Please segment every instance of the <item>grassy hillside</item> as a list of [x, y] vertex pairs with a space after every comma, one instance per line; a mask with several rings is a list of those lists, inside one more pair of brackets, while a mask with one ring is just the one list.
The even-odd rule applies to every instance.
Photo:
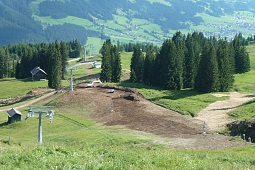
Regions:
[[[248, 146], [247, 147], [218, 150], [188, 150], [170, 149], [166, 146], [170, 139], [162, 138], [154, 135], [126, 129], [118, 126], [108, 127], [97, 124], [92, 120], [86, 118], [91, 112], [92, 107], [85, 106], [80, 103], [70, 103], [67, 105], [58, 105], [58, 98], [52, 98], [37, 104], [40, 105], [48, 103], [55, 106], [55, 113], [52, 124], [48, 118], [43, 117], [43, 145], [37, 144], [37, 134], [38, 118], [29, 118], [27, 122], [24, 121], [7, 126], [3, 126], [7, 120], [7, 116], [5, 112], [0, 112], [0, 169], [34, 169], [39, 167], [42, 169], [206, 169], [255, 169], [254, 146]], [[186, 111], [195, 112], [217, 99], [208, 94], [201, 95], [193, 91], [166, 91], [137, 84], [134, 87], [155, 102], [177, 108]], [[244, 93], [253, 93], [254, 86], [255, 82], [253, 80], [255, 57], [254, 45], [248, 47], [251, 59], [252, 70], [248, 73], [235, 76], [235, 81], [234, 90]], [[238, 119], [250, 119], [254, 118], [254, 107], [255, 102], [250, 102], [231, 113]], [[130, 62], [131, 53], [126, 53], [122, 55], [123, 67], [127, 69]], [[21, 111], [25, 116], [29, 108], [23, 108]], [[78, 71], [77, 76], [83, 76], [82, 72]], [[82, 70], [82, 66], [79, 66], [80, 70]], [[6, 90], [10, 86], [5, 86]]]
[[[255, 73], [255, 45], [251, 45], [247, 47], [247, 51], [249, 52], [251, 65], [251, 71], [249, 72], [248, 73], [235, 75], [235, 79], [234, 90], [239, 91], [244, 93], [248, 93], [254, 95], [255, 89], [255, 81], [253, 77], [254, 77]], [[255, 100], [254, 100], [245, 104], [239, 108], [229, 114], [239, 120], [248, 120], [255, 121], [255, 113], [254, 109], [255, 105]]]
[[[68, 105], [55, 107], [55, 115], [51, 124], [48, 118], [43, 117], [43, 144], [37, 144], [37, 132], [38, 120], [35, 118], [29, 118], [27, 122], [24, 121], [3, 127], [2, 124], [7, 118], [6, 114], [0, 114], [0, 169], [32, 169], [40, 167], [42, 169], [136, 169], [230, 169], [251, 169], [255, 168], [255, 160], [253, 156], [255, 150], [254, 147], [246, 147], [220, 150], [187, 150], [169, 149], [166, 144], [171, 140], [163, 138], [154, 135], [126, 129], [122, 127], [108, 127], [96, 124], [93, 120], [86, 119], [86, 115], [90, 114], [90, 108], [85, 108], [79, 103], [71, 103]], [[22, 109], [22, 113], [26, 113], [28, 109]], [[51, 104], [57, 103], [57, 99], [51, 102]]]
[[26, 80], [6, 79], [6, 80], [4, 79], [0, 81], [0, 89], [2, 89], [1, 92], [0, 99], [6, 99], [19, 96], [23, 96], [25, 95], [31, 90], [35, 88], [43, 87], [47, 87], [47, 81], [38, 81], [34, 82], [28, 79]]

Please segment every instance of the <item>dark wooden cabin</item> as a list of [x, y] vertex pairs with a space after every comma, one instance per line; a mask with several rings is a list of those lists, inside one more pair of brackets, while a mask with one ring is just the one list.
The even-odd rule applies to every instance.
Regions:
[[38, 81], [42, 79], [46, 79], [47, 75], [47, 73], [39, 67], [38, 66], [36, 67], [30, 71], [32, 75], [32, 80], [34, 81]]
[[11, 109], [7, 111], [8, 118], [8, 122], [7, 123], [9, 124], [14, 123], [20, 121], [21, 121], [22, 113], [21, 112], [17, 110], [12, 108], [13, 109]]

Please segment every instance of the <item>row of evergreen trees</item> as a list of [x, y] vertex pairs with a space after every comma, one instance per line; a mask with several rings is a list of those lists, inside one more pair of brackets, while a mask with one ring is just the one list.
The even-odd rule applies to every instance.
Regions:
[[187, 37], [181, 34], [181, 32], [177, 32], [172, 39], [165, 40], [159, 52], [155, 51], [152, 45], [148, 46], [145, 57], [139, 44], [135, 46], [131, 62], [131, 74], [130, 78], [131, 82], [136, 82], [143, 83], [154, 86], [159, 86], [171, 90], [179, 90], [185, 88], [192, 88], [202, 92], [206, 92], [227, 91], [232, 87], [234, 80], [233, 74], [238, 73], [243, 73], [250, 70], [250, 65], [249, 56], [241, 40], [243, 40], [242, 36], [239, 34], [230, 42], [223, 39], [217, 39], [214, 37], [207, 38], [201, 33], [194, 32], [193, 34], [188, 34]]

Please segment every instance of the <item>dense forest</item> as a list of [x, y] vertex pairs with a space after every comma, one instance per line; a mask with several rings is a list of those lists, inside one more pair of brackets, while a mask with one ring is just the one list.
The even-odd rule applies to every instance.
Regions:
[[69, 57], [74, 58], [80, 56], [81, 52], [81, 44], [76, 40], [65, 43], [67, 42], [60, 42], [56, 41], [52, 43], [24, 44], [24, 43], [0, 47], [0, 78], [9, 78], [14, 77], [18, 79], [22, 79], [26, 78], [31, 77], [30, 71], [37, 66], [40, 66], [48, 75], [49, 87], [54, 88], [59, 88], [61, 85], [59, 80], [63, 79], [66, 71], [65, 69], [67, 64], [67, 60]]
[[148, 46], [145, 57], [139, 44], [135, 46], [131, 62], [131, 72], [130, 81], [133, 82], [143, 83], [154, 86], [159, 86], [165, 89], [174, 90], [178, 90], [188, 88], [192, 88], [198, 91], [203, 92], [229, 91], [233, 84], [234, 80], [234, 74], [248, 72], [250, 69], [250, 63], [249, 56], [244, 46], [245, 41], [241, 34], [236, 35], [233, 41], [229, 42], [224, 39], [217, 39], [214, 37], [207, 38], [201, 33], [195, 32], [186, 36], [181, 34], [181, 32], [177, 32], [172, 39], [165, 40], [159, 52], [153, 50], [152, 45]]

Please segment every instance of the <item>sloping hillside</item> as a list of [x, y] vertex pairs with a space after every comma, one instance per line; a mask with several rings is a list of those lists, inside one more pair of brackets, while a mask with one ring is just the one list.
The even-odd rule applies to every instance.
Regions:
[[[207, 0], [203, 1], [197, 0], [181, 0], [177, 1], [171, 0], [141, 0], [137, 1], [133, 0], [120, 0], [116, 1], [112, 0], [71, 0], [57, 0], [53, 1], [47, 0], [27, 0], [21, 2], [17, 0], [10, 1], [6, 0], [0, 0], [0, 6], [1, 40], [0, 45], [18, 42], [30, 42], [62, 40], [67, 41], [77, 39], [82, 42], [95, 43], [101, 43], [101, 39], [112, 38], [113, 42], [119, 40], [122, 42], [150, 42], [156, 44], [161, 44], [164, 38], [168, 38], [179, 29], [185, 33], [195, 31], [203, 31], [205, 35], [209, 36], [213, 35], [225, 37], [231, 37], [237, 33], [242, 32], [247, 36], [253, 33], [255, 29], [254, 23], [255, 19], [254, 14], [255, 2], [250, 0], [244, 1], [239, 0], [233, 1], [225, 0], [213, 1]], [[93, 41], [88, 37], [94, 37]]]

